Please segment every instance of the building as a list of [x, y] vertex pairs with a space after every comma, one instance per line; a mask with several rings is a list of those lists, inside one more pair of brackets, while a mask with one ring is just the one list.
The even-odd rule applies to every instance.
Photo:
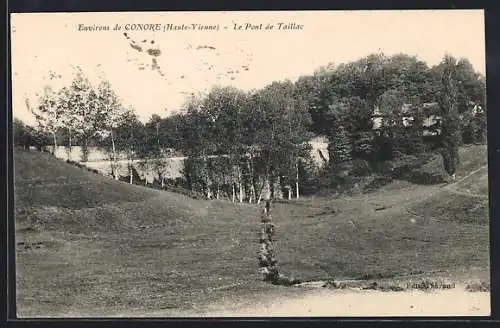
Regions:
[[[425, 103], [422, 105], [424, 110], [424, 118], [422, 124], [424, 128], [423, 135], [435, 135], [440, 133], [439, 128], [434, 128], [440, 125], [441, 117], [438, 115], [439, 111], [438, 103]], [[412, 115], [411, 110], [412, 105], [405, 103], [402, 107], [402, 122], [405, 127], [410, 126], [414, 119]], [[373, 125], [373, 129], [377, 130], [382, 127], [382, 122], [385, 115], [378, 106], [374, 108], [374, 113], [372, 117]]]

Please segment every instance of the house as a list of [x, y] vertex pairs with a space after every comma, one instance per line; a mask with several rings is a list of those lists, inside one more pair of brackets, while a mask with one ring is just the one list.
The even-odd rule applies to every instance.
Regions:
[[[434, 127], [439, 126], [441, 118], [437, 113], [439, 113], [439, 108], [437, 103], [433, 102], [434, 103], [424, 103], [422, 106], [424, 110], [424, 118], [422, 124], [424, 128], [424, 135], [435, 135], [440, 133], [439, 128], [435, 129]], [[414, 119], [411, 113], [411, 109], [412, 105], [405, 103], [402, 107], [402, 122], [405, 127], [410, 126]], [[377, 106], [374, 111], [372, 118], [373, 124], [373, 129], [378, 130], [382, 127], [382, 122], [385, 115], [381, 112], [379, 107]]]

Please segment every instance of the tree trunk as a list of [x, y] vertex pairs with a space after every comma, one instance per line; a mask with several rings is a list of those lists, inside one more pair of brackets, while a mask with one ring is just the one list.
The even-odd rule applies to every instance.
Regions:
[[243, 201], [243, 196], [244, 198], [243, 191], [243, 187], [241, 171], [239, 165], [238, 167], [238, 181], [239, 187], [238, 185], [239, 191], [239, 202], [242, 203]]
[[163, 175], [162, 174], [161, 180], [161, 184], [162, 190], [164, 187], [165, 183], [165, 179]]
[[211, 199], [212, 197], [212, 192], [210, 186], [210, 185], [207, 181], [207, 192], [206, 190], [207, 194], [207, 199]]
[[264, 183], [262, 183], [258, 192], [258, 194], [256, 190], [255, 200], [256, 204], [260, 204], [260, 203], [262, 199], [263, 191], [264, 187]]
[[258, 256], [260, 270], [263, 275], [263, 280], [268, 281], [277, 282], [279, 277], [280, 277], [277, 266], [277, 263], [273, 238], [275, 228], [272, 222], [272, 218], [270, 214], [270, 201], [266, 200], [266, 205], [262, 212], [261, 219], [260, 246], [259, 257]]
[[238, 188], [239, 192], [239, 202], [242, 203], [244, 199], [244, 188], [243, 183], [240, 179]]
[[251, 189], [250, 194], [249, 203], [251, 203], [255, 200], [257, 203], [257, 198], [255, 185], [255, 181], [253, 169], [253, 166], [251, 162], [251, 158], [249, 158], [248, 162], [247, 160], [248, 170], [250, 174], [250, 187]]
[[144, 163], [144, 172], [145, 186], [147, 186], [148, 182], [147, 178], [149, 171], [148, 163], [147, 160]]
[[259, 205], [263, 198], [266, 200], [269, 200], [271, 195], [270, 194], [270, 188], [269, 177], [266, 175], [263, 180], [259, 193], [257, 203]]
[[280, 175], [278, 175], [276, 180], [273, 184], [273, 198], [282, 199], [283, 199], [283, 195], [282, 188], [281, 179]]
[[289, 183], [288, 186], [288, 200], [292, 200], [292, 190], [291, 183]]
[[275, 187], [275, 182], [273, 177], [271, 176], [269, 179], [269, 198], [266, 199], [272, 199], [276, 198]]
[[299, 190], [299, 172], [298, 161], [297, 159], [296, 166], [296, 197], [298, 200], [300, 195]]
[[54, 146], [52, 154], [55, 155], [57, 147], [57, 143], [56, 132], [53, 132], [53, 138]]
[[[117, 161], [116, 150], [114, 138], [113, 134], [113, 130], [111, 130], [111, 137], [112, 145], [113, 161], [113, 165], [115, 165], [116, 167]], [[117, 181], [118, 179], [118, 175], [116, 174], [116, 170], [113, 170], [114, 174], [114, 177]]]
[[271, 199], [272, 195], [271, 184], [270, 177], [267, 173], [266, 176], [264, 185], [265, 191], [265, 199], [267, 200]]
[[129, 179], [130, 184], [133, 184], [133, 174], [132, 165], [129, 164], [129, 171], [130, 181]]
[[85, 137], [84, 143], [82, 151], [82, 161], [84, 162], [88, 161], [88, 139], [89, 138]]
[[68, 129], [68, 152], [67, 159], [70, 160], [71, 160], [72, 146], [71, 131], [72, 130]]
[[235, 203], [236, 194], [235, 191], [235, 184], [233, 181], [232, 186], [232, 202]]

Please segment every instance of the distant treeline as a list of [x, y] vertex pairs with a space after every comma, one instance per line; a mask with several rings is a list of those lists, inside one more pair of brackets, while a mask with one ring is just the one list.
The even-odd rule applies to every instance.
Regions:
[[[108, 81], [103, 81], [97, 86], [92, 85], [81, 70], [77, 70], [71, 85], [56, 91], [46, 87], [35, 108], [27, 104], [38, 122], [35, 128], [27, 126], [18, 120], [14, 120], [14, 142], [17, 147], [54, 145], [82, 146], [84, 150], [93, 145], [108, 151], [112, 162], [118, 160], [117, 153], [124, 153], [129, 158], [155, 159], [154, 165], [160, 166], [165, 162], [158, 159], [181, 154], [187, 157], [184, 167], [182, 187], [202, 193], [208, 198], [225, 198], [233, 201], [258, 202], [263, 198], [299, 197], [302, 192], [314, 192], [322, 188], [336, 189], [353, 184], [357, 178], [408, 156], [417, 156], [438, 150], [442, 154], [447, 172], [452, 176], [458, 164], [458, 146], [465, 143], [486, 143], [486, 129], [485, 78], [475, 71], [468, 59], [457, 60], [447, 54], [440, 64], [431, 67], [414, 56], [373, 54], [355, 61], [335, 66], [331, 64], [295, 81], [274, 82], [261, 89], [245, 92], [232, 87], [214, 87], [206, 96], [191, 96], [179, 112], [164, 118], [154, 114], [146, 124], [139, 120], [133, 108], [124, 108]], [[325, 165], [319, 166], [312, 161], [309, 140], [316, 136], [324, 136], [328, 142], [328, 154], [323, 154]], [[167, 179], [159, 174], [159, 183], [164, 186]], [[86, 161], [86, 152], [82, 151], [82, 161]], [[154, 167], [159, 172], [165, 172], [164, 168]]]

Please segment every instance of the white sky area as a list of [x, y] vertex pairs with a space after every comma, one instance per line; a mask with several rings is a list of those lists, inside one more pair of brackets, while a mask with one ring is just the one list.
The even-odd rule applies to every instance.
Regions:
[[[133, 107], [144, 122], [155, 112], [163, 117], [180, 109], [189, 92], [205, 92], [215, 85], [231, 85], [246, 90], [263, 87], [274, 80], [295, 79], [331, 62], [337, 64], [358, 59], [368, 54], [381, 51], [388, 55], [402, 52], [417, 56], [431, 65], [439, 63], [445, 53], [469, 59], [477, 71], [485, 75], [485, 30], [483, 10], [427, 10], [423, 11], [317, 11], [245, 12], [163, 12], [107, 13], [44, 13], [12, 14], [12, 90], [13, 116], [32, 125], [34, 121], [25, 104], [25, 99], [36, 105], [36, 94], [41, 92], [46, 84], [57, 88], [69, 84], [72, 77], [72, 66], [80, 66], [93, 83], [98, 83], [98, 75], [108, 79], [124, 105]], [[124, 24], [175, 24], [220, 24], [220, 31], [124, 31]], [[161, 71], [151, 69], [152, 56], [132, 48], [123, 32], [145, 49], [153, 47], [162, 51], [156, 60]], [[234, 30], [233, 23], [244, 24], [274, 24], [275, 30]], [[110, 31], [78, 31], [78, 24], [110, 26]], [[279, 22], [303, 25], [303, 30], [276, 30]], [[50, 70], [62, 77], [54, 80], [47, 79]], [[122, 25], [122, 30], [116, 32], [112, 29], [115, 24]], [[204, 44], [215, 48], [196, 49]]]

